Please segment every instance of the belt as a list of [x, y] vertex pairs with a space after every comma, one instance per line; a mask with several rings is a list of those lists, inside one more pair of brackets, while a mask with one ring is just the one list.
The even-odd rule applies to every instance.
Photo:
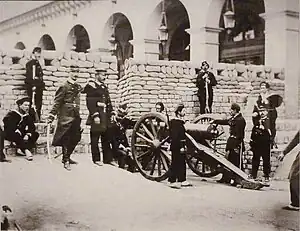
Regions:
[[64, 103], [67, 105], [75, 107], [79, 107], [80, 106], [75, 103]]

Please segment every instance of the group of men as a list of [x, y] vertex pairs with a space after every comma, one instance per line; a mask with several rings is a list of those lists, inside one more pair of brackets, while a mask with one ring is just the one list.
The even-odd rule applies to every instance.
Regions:
[[[134, 126], [135, 122], [126, 117], [127, 112], [126, 105], [122, 105], [114, 112], [109, 94], [108, 88], [104, 83], [104, 74], [105, 70], [100, 69], [96, 71], [95, 78], [90, 78], [84, 87], [77, 83], [78, 71], [77, 67], [71, 67], [70, 77], [57, 90], [55, 94], [54, 103], [46, 122], [51, 124], [57, 115], [57, 124], [52, 143], [53, 146], [62, 146], [62, 161], [65, 169], [71, 170], [70, 165], [78, 163], [71, 159], [71, 155], [81, 138], [80, 95], [82, 93], [86, 93], [86, 102], [89, 114], [86, 124], [91, 126], [90, 132], [92, 159], [93, 163], [99, 166], [103, 164], [113, 164], [113, 158], [117, 159], [120, 167], [124, 168], [127, 163], [129, 171], [134, 171], [133, 162], [129, 155], [130, 150], [128, 141], [126, 135], [126, 129], [130, 128]], [[25, 155], [27, 160], [32, 161], [32, 150], [39, 136], [35, 127], [35, 122], [41, 121], [41, 112], [43, 91], [45, 87], [42, 68], [38, 60], [41, 54], [41, 49], [37, 47], [33, 49], [33, 58], [26, 65], [26, 74], [25, 85], [27, 90], [28, 96], [20, 98], [17, 102], [18, 109], [12, 110], [3, 118], [4, 128], [4, 132], [1, 128], [0, 157], [0, 162], [9, 162], [3, 153], [4, 139], [8, 140], [19, 149], [18, 154]], [[99, 139], [101, 138], [103, 157], [103, 163], [101, 160], [99, 146]]]

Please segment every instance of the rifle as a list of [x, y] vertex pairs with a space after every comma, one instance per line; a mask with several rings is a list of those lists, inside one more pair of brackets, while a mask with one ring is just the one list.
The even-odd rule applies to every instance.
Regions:
[[208, 82], [205, 80], [208, 78], [208, 74], [206, 72], [204, 76], [206, 76], [204, 79], [205, 83], [206, 93], [206, 102], [205, 113], [210, 113], [210, 111], [208, 103], [208, 97], [209, 99], [208, 90]]
[[[39, 123], [40, 121], [38, 114], [36, 110], [35, 100], [35, 96], [36, 92], [35, 91], [37, 90], [34, 90], [32, 94], [32, 107], [34, 112], [34, 116], [35, 122]], [[33, 81], [35, 78], [36, 69], [35, 65], [32, 66], [33, 70]]]

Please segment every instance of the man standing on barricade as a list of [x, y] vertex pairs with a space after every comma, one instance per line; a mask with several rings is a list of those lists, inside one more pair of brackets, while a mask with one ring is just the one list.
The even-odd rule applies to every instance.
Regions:
[[[231, 106], [231, 112], [230, 110], [231, 118], [224, 120], [215, 120], [211, 122], [213, 123], [223, 125], [229, 125], [230, 127], [230, 135], [227, 141], [226, 148], [227, 155], [227, 159], [233, 164], [241, 169], [242, 169], [242, 153], [244, 150], [244, 145], [243, 141], [244, 137], [246, 123], [245, 120], [240, 112], [240, 107], [238, 104], [234, 103]], [[217, 182], [221, 183], [230, 183], [232, 176], [225, 170], [224, 170], [222, 178]], [[234, 181], [233, 186], [234, 186], [238, 185], [236, 181]]]
[[217, 82], [213, 73], [209, 71], [208, 72], [209, 66], [209, 64], [205, 61], [203, 61], [201, 67], [201, 68], [198, 73], [196, 81], [196, 85], [198, 89], [198, 93], [197, 94], [199, 98], [200, 108], [200, 114], [211, 113], [212, 113], [213, 95], [213, 86], [216, 86]]
[[39, 60], [41, 56], [41, 48], [39, 47], [35, 47], [32, 52], [33, 54], [32, 59], [26, 63], [26, 72], [25, 85], [27, 92], [28, 97], [31, 99], [31, 103], [35, 106], [36, 111], [31, 113], [37, 113], [37, 118], [35, 118], [35, 122], [39, 122], [41, 118], [42, 99], [43, 95], [43, 91], [45, 87], [45, 84], [43, 80], [43, 71], [41, 66], [39, 62]]
[[112, 164], [112, 151], [110, 145], [110, 138], [108, 128], [110, 122], [112, 109], [113, 110], [107, 86], [104, 83], [104, 77], [102, 73], [106, 71], [105, 70], [96, 70], [96, 75], [95, 79], [89, 79], [87, 84], [82, 92], [87, 94], [86, 98], [87, 106], [89, 111], [89, 115], [87, 125], [91, 125], [90, 134], [91, 143], [92, 159], [95, 164], [101, 166], [102, 164], [100, 156], [99, 143], [99, 139], [101, 136], [101, 141], [103, 156], [103, 162], [106, 164]]
[[82, 130], [80, 126], [81, 120], [79, 112], [80, 106], [80, 92], [82, 91], [82, 87], [76, 82], [77, 78], [77, 74], [73, 72], [78, 72], [75, 67], [71, 67], [71, 71], [70, 76], [64, 84], [60, 86], [56, 92], [53, 107], [48, 118], [48, 123], [52, 123], [56, 115], [58, 119], [57, 123], [57, 127], [54, 135], [52, 144], [55, 146], [62, 146], [63, 156], [62, 161], [66, 170], [71, 170], [70, 164], [74, 164], [78, 163], [70, 159], [70, 157], [76, 146], [80, 140], [81, 136]]

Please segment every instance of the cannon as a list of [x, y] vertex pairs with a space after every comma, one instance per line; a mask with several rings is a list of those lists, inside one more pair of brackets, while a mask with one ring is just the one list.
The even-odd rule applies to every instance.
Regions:
[[[185, 123], [187, 144], [186, 155], [186, 161], [190, 169], [199, 176], [204, 177], [212, 177], [217, 175], [222, 171], [226, 170], [235, 176], [240, 185], [244, 188], [253, 189], [259, 189], [264, 186], [261, 182], [257, 182], [248, 178], [247, 174], [231, 163], [225, 158], [226, 152], [225, 153], [226, 137], [225, 128], [219, 125], [211, 124], [211, 121], [218, 118], [218, 115], [211, 114], [197, 116], [193, 121]], [[132, 133], [131, 142], [132, 154], [138, 170], [144, 177], [150, 180], [157, 181], [165, 180], [168, 176], [171, 163], [170, 139], [169, 134], [169, 120], [168, 116], [161, 113], [151, 112], [141, 116], [135, 125]]]

